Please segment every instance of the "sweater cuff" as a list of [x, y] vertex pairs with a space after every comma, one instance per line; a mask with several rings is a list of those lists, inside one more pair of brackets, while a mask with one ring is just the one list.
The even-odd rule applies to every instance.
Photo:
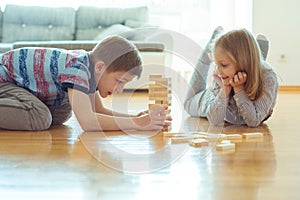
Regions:
[[241, 90], [241, 91], [233, 96], [234, 100], [235, 99], [237, 106], [241, 106], [244, 102], [248, 100], [248, 96], [247, 96], [245, 91], [243, 90]]
[[218, 94], [216, 101], [217, 99], [217, 103], [219, 106], [223, 105], [227, 105], [229, 100], [229, 97], [223, 98], [221, 98]]

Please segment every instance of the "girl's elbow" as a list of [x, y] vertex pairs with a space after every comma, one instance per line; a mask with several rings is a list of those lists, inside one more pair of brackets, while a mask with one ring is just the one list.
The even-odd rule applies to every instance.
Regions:
[[190, 115], [194, 117], [196, 116], [194, 111], [192, 111], [196, 109], [191, 109], [190, 102], [191, 101], [185, 100], [184, 105], [184, 110]]
[[215, 126], [223, 126], [225, 122], [225, 120], [223, 119], [214, 118], [210, 115], [208, 115], [207, 118], [210, 124], [211, 124]]
[[259, 127], [257, 126], [261, 125], [262, 122], [260, 121], [249, 121], [245, 123], [247, 124], [247, 126], [252, 128]]

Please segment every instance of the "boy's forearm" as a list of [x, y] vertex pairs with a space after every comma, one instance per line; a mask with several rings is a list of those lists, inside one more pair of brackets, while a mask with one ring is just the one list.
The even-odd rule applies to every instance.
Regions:
[[138, 126], [134, 123], [134, 119], [130, 117], [123, 117], [112, 115], [114, 116], [104, 116], [100, 114], [97, 114], [97, 119], [99, 124], [103, 131], [104, 130], [123, 130], [136, 129], [137, 127]]
[[136, 117], [136, 115], [132, 115], [124, 113], [116, 112], [106, 108], [102, 109], [102, 110], [97, 112], [97, 113], [102, 114], [104, 114], [117, 117]]
[[94, 113], [94, 116], [91, 116], [87, 118], [83, 121], [79, 122], [84, 131], [107, 131], [120, 130], [124, 130], [137, 129], [137, 125], [134, 121], [135, 119], [131, 117], [119, 117], [102, 114], [96, 113]]
[[121, 113], [115, 113], [108, 109], [103, 106], [101, 101], [99, 95], [95, 97], [94, 93], [89, 96], [82, 92], [78, 90], [68, 89], [68, 94], [71, 106], [76, 117], [81, 126], [84, 131], [98, 131], [113, 130], [117, 130], [134, 129], [139, 128], [136, 123], [139, 119], [137, 120], [133, 117], [129, 117], [125, 114], [120, 117]]

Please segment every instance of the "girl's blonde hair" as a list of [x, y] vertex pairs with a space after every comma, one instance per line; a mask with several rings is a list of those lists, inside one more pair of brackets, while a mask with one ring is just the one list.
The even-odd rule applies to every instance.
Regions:
[[228, 32], [220, 37], [216, 42], [215, 46], [224, 50], [227, 54], [237, 66], [237, 70], [247, 73], [247, 80], [245, 84], [245, 91], [250, 100], [255, 100], [261, 97], [263, 92], [263, 82], [262, 78], [264, 73], [266, 69], [263, 67], [261, 59], [261, 53], [258, 45], [255, 39], [251, 33], [247, 30], [243, 28], [244, 29], [235, 30]]
[[104, 62], [107, 66], [106, 70], [109, 72], [122, 71], [128, 72], [133, 75], [135, 75], [139, 78], [142, 72], [142, 59], [140, 54], [138, 50], [135, 45], [126, 39], [120, 36], [114, 35], [106, 38], [96, 45], [91, 52], [93, 55], [94, 60], [92, 61], [95, 63], [100, 60]]

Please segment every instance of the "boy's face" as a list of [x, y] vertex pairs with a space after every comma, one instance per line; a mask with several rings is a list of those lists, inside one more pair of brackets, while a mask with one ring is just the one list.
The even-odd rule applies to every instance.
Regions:
[[97, 86], [99, 91], [100, 95], [104, 98], [114, 93], [122, 93], [125, 84], [131, 81], [134, 77], [135, 79], [135, 75], [131, 75], [130, 73], [123, 71], [107, 72], [107, 70], [105, 70], [100, 77], [99, 77]]

